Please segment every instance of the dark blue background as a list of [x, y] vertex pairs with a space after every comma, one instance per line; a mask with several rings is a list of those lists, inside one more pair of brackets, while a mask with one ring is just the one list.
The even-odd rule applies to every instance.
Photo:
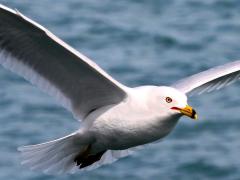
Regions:
[[[123, 0], [119, 1], [109, 0], [41, 0], [37, 1], [21, 0], [0, 0], [0, 3], [17, 9], [24, 14], [40, 23], [78, 50], [92, 59], [119, 81], [131, 87], [146, 84], [170, 84], [179, 79], [217, 65], [223, 64], [240, 58], [240, 0]], [[72, 118], [71, 114], [58, 106], [56, 101], [44, 94], [21, 78], [0, 67], [0, 174], [0, 179], [19, 180], [28, 180], [32, 179], [41, 180], [57, 179], [61, 180], [94, 179], [174, 179], [186, 180], [199, 179], [240, 179], [240, 114], [240, 87], [239, 83], [218, 92], [207, 94], [191, 99], [189, 103], [195, 107], [199, 114], [199, 121], [195, 122], [184, 117], [170, 136], [161, 142], [138, 152], [131, 156], [112, 164], [93, 171], [72, 175], [67, 175], [58, 177], [48, 176], [41, 173], [32, 172], [20, 165], [19, 155], [16, 149], [19, 145], [35, 144], [66, 135], [78, 128], [79, 124]]]

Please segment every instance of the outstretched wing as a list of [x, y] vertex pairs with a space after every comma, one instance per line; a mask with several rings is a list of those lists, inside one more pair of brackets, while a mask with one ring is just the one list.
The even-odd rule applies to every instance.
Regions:
[[240, 61], [235, 61], [230, 63], [210, 69], [194, 75], [181, 80], [172, 85], [174, 87], [184, 93], [192, 95], [195, 94], [201, 94], [205, 92], [211, 92], [211, 91], [220, 89], [229, 85], [233, 83], [238, 80], [239, 80], [240, 76]]
[[20, 75], [47, 93], [54, 96], [69, 110], [78, 118], [84, 118], [89, 112], [102, 106], [118, 103], [126, 97], [125, 86], [119, 83], [112, 78], [98, 66], [93, 62], [58, 38], [46, 29], [40, 25], [21, 14], [17, 11], [12, 10], [0, 4], [0, 64], [1, 64], [8, 69]]

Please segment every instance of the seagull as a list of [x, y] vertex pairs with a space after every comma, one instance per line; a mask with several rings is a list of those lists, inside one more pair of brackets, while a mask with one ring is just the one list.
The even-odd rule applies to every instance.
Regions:
[[197, 113], [188, 103], [188, 97], [220, 89], [233, 83], [240, 78], [240, 61], [236, 61], [207, 70], [183, 79], [169, 86], [157, 86], [149, 85], [132, 88], [126, 86], [117, 81], [108, 74], [91, 60], [79, 52], [57, 37], [45, 28], [17, 11], [0, 4], [0, 64], [7, 69], [21, 76], [48, 94], [56, 98], [60, 104], [72, 113], [75, 118], [81, 122], [80, 128], [69, 135], [55, 140], [35, 145], [24, 146], [17, 149], [21, 152], [22, 164], [28, 167], [32, 170], [37, 170], [49, 174], [73, 173], [77, 171], [90, 170], [105, 164], [111, 163], [130, 154], [141, 146], [158, 140], [169, 134], [174, 128], [181, 117], [186, 116], [197, 120]]

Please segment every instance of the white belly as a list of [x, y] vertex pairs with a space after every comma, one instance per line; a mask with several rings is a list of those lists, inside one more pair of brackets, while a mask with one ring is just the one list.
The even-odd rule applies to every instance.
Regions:
[[155, 96], [151, 97], [151, 93], [147, 92], [138, 93], [139, 91], [134, 91], [134, 93], [130, 94], [127, 99], [116, 105], [107, 106], [97, 110], [90, 114], [84, 121], [84, 127], [88, 130], [89, 136], [94, 137], [93, 148], [97, 151], [110, 149], [113, 150], [120, 150], [127, 149], [132, 147], [141, 145], [155, 141], [167, 135], [173, 128], [176, 124], [178, 120], [181, 116], [180, 114], [170, 114], [157, 106], [151, 101], [150, 102], [151, 98], [155, 99]]
[[[110, 111], [100, 116], [92, 122], [91, 127], [89, 127], [89, 133], [95, 137], [94, 149], [101, 150], [111, 149], [112, 150], [121, 150], [148, 143], [155, 141], [165, 136], [170, 132], [177, 122], [180, 117], [179, 116], [175, 117], [170, 120], [165, 119], [161, 119], [154, 117], [149, 116], [148, 118], [141, 116], [141, 113], [136, 116], [136, 113], [133, 117], [133, 112], [129, 113], [125, 112], [119, 113], [115, 113]], [[112, 116], [109, 116], [110, 112]]]

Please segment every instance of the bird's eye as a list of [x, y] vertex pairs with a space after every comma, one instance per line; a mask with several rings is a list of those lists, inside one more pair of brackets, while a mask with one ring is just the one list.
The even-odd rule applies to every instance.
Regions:
[[172, 102], [172, 98], [168, 97], [165, 98], [167, 99], [165, 99], [167, 103], [171, 103]]

